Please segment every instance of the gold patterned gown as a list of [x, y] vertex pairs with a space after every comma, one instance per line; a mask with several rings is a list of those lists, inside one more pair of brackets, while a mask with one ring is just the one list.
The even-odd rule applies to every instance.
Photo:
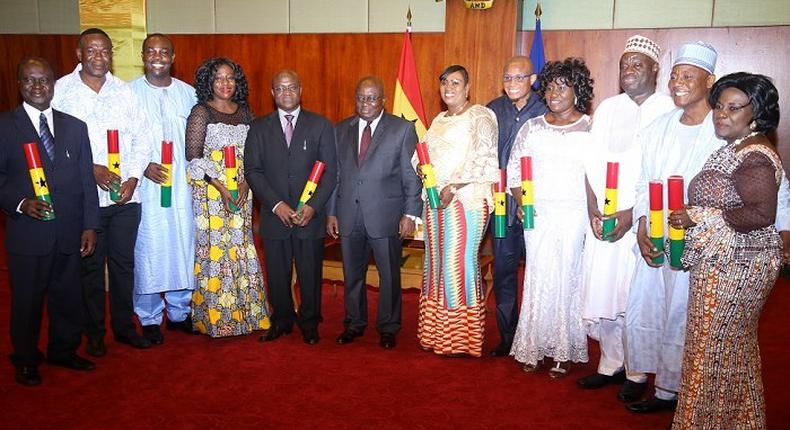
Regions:
[[697, 225], [686, 231], [686, 250], [683, 257], [684, 266], [690, 268], [690, 290], [681, 386], [673, 429], [762, 429], [766, 426], [757, 331], [760, 313], [777, 277], [782, 263], [780, 238], [774, 226], [777, 190], [783, 170], [775, 152], [761, 145], [746, 146], [738, 153], [730, 143], [712, 154], [701, 171], [689, 184], [689, 215]]
[[[448, 207], [441, 209], [431, 209], [429, 203], [425, 200], [423, 218], [426, 230], [426, 246], [422, 292], [419, 303], [418, 338], [422, 348], [440, 354], [466, 354], [477, 357], [481, 355], [485, 321], [485, 307], [479, 262], [479, 249], [492, 207], [492, 184], [499, 180], [497, 154], [497, 123], [494, 113], [481, 105], [474, 105], [461, 115], [447, 116], [444, 111], [435, 118], [425, 136], [429, 154], [436, 175], [438, 191], [450, 184], [469, 184], [460, 188]], [[412, 160], [416, 166], [416, 154]]]
[[251, 220], [252, 202], [248, 195], [247, 201], [238, 212], [228, 213], [216, 188], [204, 181], [204, 174], [226, 183], [223, 148], [230, 145], [235, 146], [237, 173], [237, 178], [243, 178], [243, 162], [244, 144], [252, 115], [247, 107], [240, 107], [234, 114], [227, 114], [217, 111], [205, 104], [198, 104], [193, 109], [188, 121], [187, 132], [187, 143], [188, 175], [192, 189], [196, 228], [195, 288], [192, 301], [192, 319], [195, 329], [212, 337], [221, 337], [247, 334], [254, 330], [270, 328], [269, 310], [261, 267], [253, 241]]

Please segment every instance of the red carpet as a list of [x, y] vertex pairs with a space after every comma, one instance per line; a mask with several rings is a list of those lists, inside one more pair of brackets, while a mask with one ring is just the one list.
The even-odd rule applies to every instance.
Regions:
[[[444, 428], [542, 429], [666, 429], [671, 419], [671, 413], [643, 416], [628, 413], [616, 398], [617, 386], [595, 391], [577, 390], [574, 380], [594, 370], [594, 363], [576, 367], [565, 380], [550, 380], [546, 373], [527, 375], [510, 358], [450, 359], [420, 351], [415, 338], [417, 295], [413, 290], [404, 295], [404, 324], [396, 350], [384, 351], [378, 345], [378, 334], [372, 329], [352, 344], [340, 346], [333, 341], [342, 329], [342, 290], [325, 284], [323, 306], [325, 321], [320, 327], [322, 339], [317, 346], [304, 345], [298, 332], [264, 345], [254, 336], [220, 339], [166, 332], [165, 344], [143, 351], [116, 344], [108, 337], [108, 355], [96, 361], [99, 367], [92, 373], [81, 373], [42, 365], [43, 386], [32, 388], [22, 387], [13, 382], [13, 367], [6, 359], [0, 361], [0, 428], [17, 429], [55, 428], [60, 429], [205, 429], [220, 428], [421, 429]], [[790, 399], [785, 388], [790, 372], [782, 360], [790, 354], [790, 327], [786, 322], [786, 310], [790, 308], [790, 281], [784, 279], [774, 290], [764, 312], [760, 331], [769, 428], [786, 429], [790, 423]], [[0, 352], [9, 354], [8, 322], [9, 288], [5, 271], [0, 277]], [[487, 319], [487, 350], [499, 340], [492, 315]], [[593, 344], [590, 356], [597, 358], [597, 349]]]

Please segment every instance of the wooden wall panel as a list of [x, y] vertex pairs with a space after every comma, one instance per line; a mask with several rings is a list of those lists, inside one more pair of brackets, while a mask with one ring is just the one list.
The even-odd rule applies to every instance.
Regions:
[[[685, 42], [702, 40], [713, 45], [719, 53], [716, 71], [719, 76], [738, 71], [744, 71], [763, 74], [772, 78], [779, 92], [782, 117], [776, 135], [776, 140], [785, 165], [785, 170], [790, 173], [790, 76], [787, 72], [790, 67], [790, 26], [769, 27], [655, 29], [590, 31], [543, 31], [546, 60], [556, 60], [571, 56], [579, 56], [585, 59], [595, 80], [595, 92], [594, 107], [604, 99], [619, 93], [618, 73], [619, 61], [626, 39], [635, 34], [641, 34], [655, 40], [665, 50], [675, 51]], [[518, 33], [526, 50], [531, 46], [534, 31]], [[669, 66], [662, 73], [668, 74]]]
[[460, 64], [467, 68], [470, 75], [470, 100], [474, 103], [484, 104], [501, 93], [502, 87], [501, 82], [502, 68], [505, 61], [516, 52], [516, 31], [518, 24], [518, 12], [521, 2], [517, 0], [498, 0], [490, 10], [474, 10], [466, 9], [462, 1], [448, 1], [446, 7], [444, 55], [445, 66]]
[[26, 56], [31, 55], [41, 56], [49, 61], [55, 71], [56, 77], [71, 72], [76, 64], [76, 47], [78, 35], [0, 35], [0, 111], [4, 111], [16, 106], [22, 101], [18, 91], [16, 75], [16, 67], [19, 61]]
[[[195, 69], [204, 59], [214, 55], [226, 55], [241, 63], [249, 77], [252, 108], [258, 116], [274, 110], [269, 90], [271, 76], [279, 68], [292, 67], [302, 75], [304, 88], [303, 95], [305, 108], [323, 113], [335, 122], [353, 113], [352, 93], [357, 79], [366, 74], [377, 74], [384, 80], [388, 97], [387, 108], [392, 109], [392, 95], [403, 34], [368, 33], [364, 34], [221, 35], [173, 35], [177, 56], [174, 74], [187, 82], [193, 82]], [[774, 27], [581, 31], [545, 31], [544, 38], [547, 59], [581, 56], [586, 59], [596, 81], [594, 104], [618, 92], [617, 65], [625, 40], [637, 32], [652, 38], [665, 47], [676, 49], [682, 42], [702, 39], [713, 44], [720, 52], [718, 69], [720, 74], [741, 70], [763, 73], [773, 78], [780, 93], [783, 116], [778, 133], [778, 141], [786, 166], [790, 158], [790, 76], [785, 73], [790, 67], [790, 26]], [[41, 55], [52, 63], [58, 76], [70, 72], [76, 63], [75, 51], [77, 35], [0, 35], [0, 110], [8, 110], [21, 102], [16, 86], [16, 64], [24, 55]], [[446, 65], [448, 35], [440, 33], [414, 33], [413, 42], [427, 116], [431, 119], [442, 109], [438, 91], [438, 74]], [[477, 68], [489, 74], [490, 94], [482, 95], [479, 88], [472, 91], [477, 101], [485, 102], [500, 92], [499, 75], [506, 54], [502, 59], [479, 62]], [[531, 46], [533, 32], [522, 32], [517, 35], [526, 49]], [[463, 46], [459, 44], [456, 49], [460, 54]]]
[[[279, 69], [287, 67], [298, 71], [303, 81], [303, 103], [306, 109], [321, 113], [336, 121], [354, 113], [353, 94], [358, 78], [373, 73], [383, 78], [388, 101], [385, 108], [391, 110], [394, 87], [402, 43], [403, 34], [290, 34], [268, 35], [172, 35], [176, 50], [175, 76], [189, 83], [193, 83], [195, 70], [205, 59], [213, 56], [224, 55], [241, 64], [247, 74], [250, 88], [250, 103], [257, 116], [273, 111], [274, 107], [269, 90], [272, 75]], [[28, 35], [0, 35], [0, 110], [7, 110], [21, 102], [16, 86], [15, 66], [24, 55], [40, 55], [52, 62], [58, 76], [72, 71], [76, 63], [75, 49], [77, 36]], [[430, 120], [441, 111], [437, 77], [444, 65], [442, 56], [436, 54], [443, 52], [444, 35], [440, 33], [415, 33], [412, 37], [426, 112]]]

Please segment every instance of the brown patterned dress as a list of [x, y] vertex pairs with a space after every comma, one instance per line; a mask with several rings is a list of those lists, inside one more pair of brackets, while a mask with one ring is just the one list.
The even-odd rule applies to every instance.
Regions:
[[678, 405], [673, 424], [673, 429], [765, 429], [765, 411], [757, 332], [760, 313], [777, 277], [782, 263], [781, 240], [774, 226], [777, 202], [776, 195], [783, 171], [778, 157], [774, 151], [762, 145], [750, 145], [736, 152], [734, 145], [728, 144], [710, 156], [701, 172], [689, 183], [689, 217], [698, 224], [686, 231], [686, 250], [683, 257], [684, 266], [690, 268], [691, 279], [686, 338]]

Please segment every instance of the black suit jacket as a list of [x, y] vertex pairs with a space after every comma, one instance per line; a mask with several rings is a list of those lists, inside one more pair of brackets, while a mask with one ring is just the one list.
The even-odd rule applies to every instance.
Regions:
[[359, 128], [359, 117], [355, 116], [342, 121], [336, 127], [338, 166], [338, 182], [335, 192], [329, 203], [328, 214], [338, 216], [340, 236], [351, 234], [358, 206], [360, 208], [367, 234], [373, 238], [377, 238], [398, 235], [400, 216], [407, 214], [417, 217], [421, 215], [422, 209], [421, 189], [422, 184], [410, 162], [418, 140], [413, 123], [384, 112], [373, 134], [369, 149], [361, 166], [358, 162]]
[[[335, 140], [332, 125], [327, 119], [302, 108], [296, 121], [290, 148], [287, 146], [277, 110], [253, 121], [248, 132], [245, 145], [244, 160], [245, 177], [254, 195], [261, 203], [260, 235], [265, 239], [276, 240], [286, 239], [295, 233], [300, 239], [319, 239], [325, 237], [325, 205], [334, 188], [336, 180], [336, 157]], [[282, 200], [295, 210], [303, 189], [316, 159], [326, 163], [326, 168], [315, 192], [307, 204], [316, 210], [316, 214], [306, 226], [287, 228], [272, 211], [273, 207]]]
[[[50, 160], [24, 108], [20, 107], [0, 115], [0, 206], [8, 217], [6, 232], [6, 249], [10, 252], [25, 255], [45, 255], [56, 250], [68, 254], [79, 252], [82, 232], [86, 229], [99, 229], [99, 212], [97, 192], [93, 172], [93, 163], [87, 128], [83, 121], [53, 109], [53, 117], [55, 141], [55, 160]], [[16, 211], [23, 198], [36, 198], [21, 144], [37, 142], [56, 218], [50, 221], [40, 221]]]

